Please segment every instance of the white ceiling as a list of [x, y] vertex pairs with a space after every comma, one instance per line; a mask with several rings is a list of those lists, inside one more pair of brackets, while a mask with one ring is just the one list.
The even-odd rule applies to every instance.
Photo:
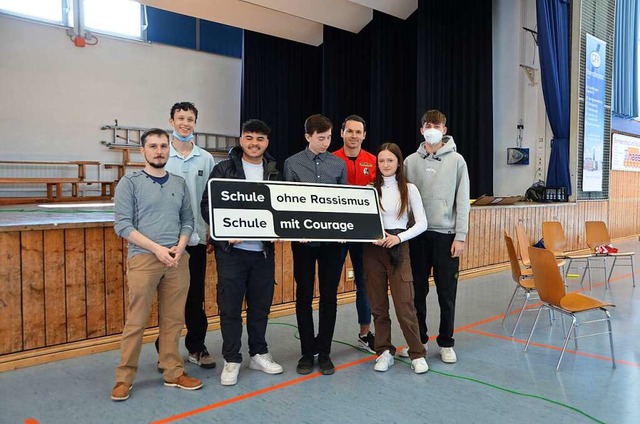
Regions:
[[178, 0], [138, 0], [143, 4], [173, 12], [279, 37], [315, 46], [322, 44], [323, 24], [355, 33], [359, 32], [372, 19], [373, 9], [406, 20], [417, 8], [417, 0]]

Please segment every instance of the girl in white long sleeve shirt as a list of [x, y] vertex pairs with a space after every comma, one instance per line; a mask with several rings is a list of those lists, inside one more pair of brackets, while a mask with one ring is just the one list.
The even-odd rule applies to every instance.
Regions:
[[[424, 347], [420, 340], [415, 308], [413, 303], [414, 291], [409, 255], [408, 240], [425, 231], [428, 225], [419, 190], [412, 184], [407, 182], [403, 172], [403, 157], [400, 149], [395, 143], [385, 143], [380, 148], [377, 155], [377, 171], [374, 185], [378, 191], [385, 234], [384, 238], [364, 247], [364, 260], [366, 287], [376, 329], [375, 349], [378, 356], [374, 369], [378, 371], [386, 371], [394, 362], [395, 346], [391, 344], [388, 288], [390, 287], [396, 313], [400, 327], [409, 346], [409, 355], [412, 361], [412, 367], [416, 373], [423, 373], [428, 370]], [[415, 223], [407, 229], [411, 212]]]

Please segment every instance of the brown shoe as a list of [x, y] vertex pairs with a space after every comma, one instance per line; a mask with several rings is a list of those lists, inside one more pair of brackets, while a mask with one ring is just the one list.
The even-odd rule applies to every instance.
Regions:
[[198, 378], [191, 377], [184, 373], [175, 380], [173, 381], [164, 381], [164, 385], [170, 387], [175, 387], [187, 390], [197, 390], [201, 388], [203, 384]]
[[111, 393], [111, 399], [115, 401], [124, 401], [129, 398], [132, 387], [132, 385], [124, 382], [117, 382]]

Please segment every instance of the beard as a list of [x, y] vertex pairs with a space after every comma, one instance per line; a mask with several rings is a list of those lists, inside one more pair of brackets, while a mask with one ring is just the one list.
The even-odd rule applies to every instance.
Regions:
[[149, 159], [148, 159], [145, 154], [145, 160], [148, 164], [154, 168], [159, 169], [160, 169], [164, 168], [168, 160], [169, 159], [161, 158], [157, 158], [156, 157], [155, 162]]
[[154, 168], [159, 169], [165, 168], [166, 162], [156, 163], [148, 161], [147, 162], [148, 164]]

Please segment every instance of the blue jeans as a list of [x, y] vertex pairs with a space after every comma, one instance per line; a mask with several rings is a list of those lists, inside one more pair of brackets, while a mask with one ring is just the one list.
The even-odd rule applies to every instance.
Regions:
[[356, 288], [356, 306], [358, 317], [358, 323], [361, 325], [370, 325], [371, 321], [371, 310], [367, 296], [364, 274], [363, 255], [363, 243], [355, 242], [350, 243], [345, 243], [342, 249], [342, 261], [343, 266], [348, 252], [350, 255], [354, 273]]

